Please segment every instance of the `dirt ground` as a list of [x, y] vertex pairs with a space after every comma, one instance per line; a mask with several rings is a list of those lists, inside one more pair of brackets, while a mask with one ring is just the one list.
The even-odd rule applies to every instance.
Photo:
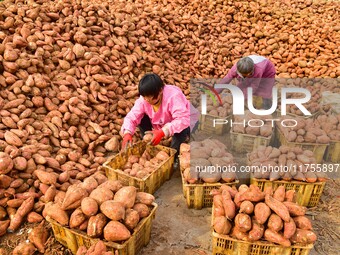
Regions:
[[[157, 204], [159, 205], [153, 223], [150, 242], [147, 246], [143, 248], [139, 255], [199, 255], [212, 254], [211, 235], [211, 208], [205, 208], [201, 210], [188, 209], [182, 191], [182, 185], [180, 173], [177, 170], [172, 176], [155, 194]], [[339, 254], [340, 246], [340, 220], [339, 216], [340, 204], [340, 181], [337, 174], [333, 176], [327, 183], [320, 202], [317, 207], [308, 209], [308, 214], [312, 219], [314, 229], [318, 236], [318, 240], [315, 245], [314, 249], [309, 255], [334, 255]], [[11, 250], [21, 241], [27, 240], [27, 233], [32, 226], [31, 224], [25, 224], [17, 233], [4, 235], [0, 240], [0, 246], [7, 249], [7, 253], [0, 255], [11, 254]], [[46, 255], [65, 255], [72, 254], [60, 244], [51, 236], [46, 247]], [[245, 164], [246, 154], [233, 153], [239, 165]], [[240, 176], [240, 183], [248, 183], [248, 176]], [[203, 134], [198, 134], [198, 139], [208, 137]], [[226, 137], [224, 142], [229, 143]]]

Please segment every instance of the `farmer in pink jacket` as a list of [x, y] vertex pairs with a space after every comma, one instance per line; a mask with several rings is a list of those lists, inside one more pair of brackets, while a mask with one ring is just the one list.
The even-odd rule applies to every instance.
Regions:
[[269, 109], [272, 105], [272, 89], [275, 82], [274, 78], [276, 73], [275, 67], [271, 61], [264, 57], [255, 55], [250, 55], [250, 56], [241, 58], [230, 70], [226, 76], [218, 83], [223, 84], [229, 84], [234, 77], [239, 81], [238, 86], [243, 92], [246, 100], [247, 96], [247, 88], [252, 87], [254, 96], [262, 97], [263, 101], [262, 109]]
[[180, 144], [184, 142], [190, 134], [190, 103], [182, 92], [180, 88], [172, 85], [165, 85], [160, 77], [155, 74], [147, 74], [140, 80], [138, 89], [140, 96], [136, 101], [130, 112], [125, 117], [121, 130], [121, 135], [123, 136], [122, 149], [125, 149], [128, 145], [132, 143], [132, 137], [137, 126], [139, 127], [142, 136], [144, 136], [145, 132], [150, 131], [153, 135], [151, 143], [153, 146], [159, 144], [162, 138], [172, 137], [171, 147], [179, 151]]

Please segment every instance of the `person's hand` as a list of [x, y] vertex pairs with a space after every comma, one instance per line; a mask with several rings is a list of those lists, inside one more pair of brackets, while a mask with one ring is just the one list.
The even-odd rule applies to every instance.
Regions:
[[160, 130], [155, 130], [144, 132], [147, 134], [152, 134], [153, 136], [151, 141], [150, 144], [154, 146], [159, 144], [161, 140], [165, 135], [165, 134], [162, 129], [158, 129]]
[[132, 135], [130, 133], [126, 133], [123, 137], [122, 146], [122, 150], [126, 150], [128, 147], [132, 145]]

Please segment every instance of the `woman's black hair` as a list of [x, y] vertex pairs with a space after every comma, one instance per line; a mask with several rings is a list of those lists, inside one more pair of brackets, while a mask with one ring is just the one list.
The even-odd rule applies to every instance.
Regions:
[[143, 96], [154, 96], [152, 97], [158, 96], [158, 95], [163, 88], [164, 86], [164, 84], [162, 80], [157, 74], [151, 73], [143, 76], [139, 83], [138, 90], [139, 90], [139, 94]]

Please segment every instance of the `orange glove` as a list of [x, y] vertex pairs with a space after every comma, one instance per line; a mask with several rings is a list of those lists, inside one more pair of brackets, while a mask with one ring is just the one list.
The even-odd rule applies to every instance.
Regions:
[[154, 130], [145, 132], [146, 133], [152, 133], [153, 135], [153, 137], [151, 141], [151, 145], [153, 145], [154, 146], [159, 144], [161, 140], [165, 135], [165, 134], [162, 129], [158, 130]]
[[132, 135], [130, 133], [126, 133], [123, 137], [122, 146], [122, 150], [124, 150], [128, 148], [128, 147], [132, 145]]

